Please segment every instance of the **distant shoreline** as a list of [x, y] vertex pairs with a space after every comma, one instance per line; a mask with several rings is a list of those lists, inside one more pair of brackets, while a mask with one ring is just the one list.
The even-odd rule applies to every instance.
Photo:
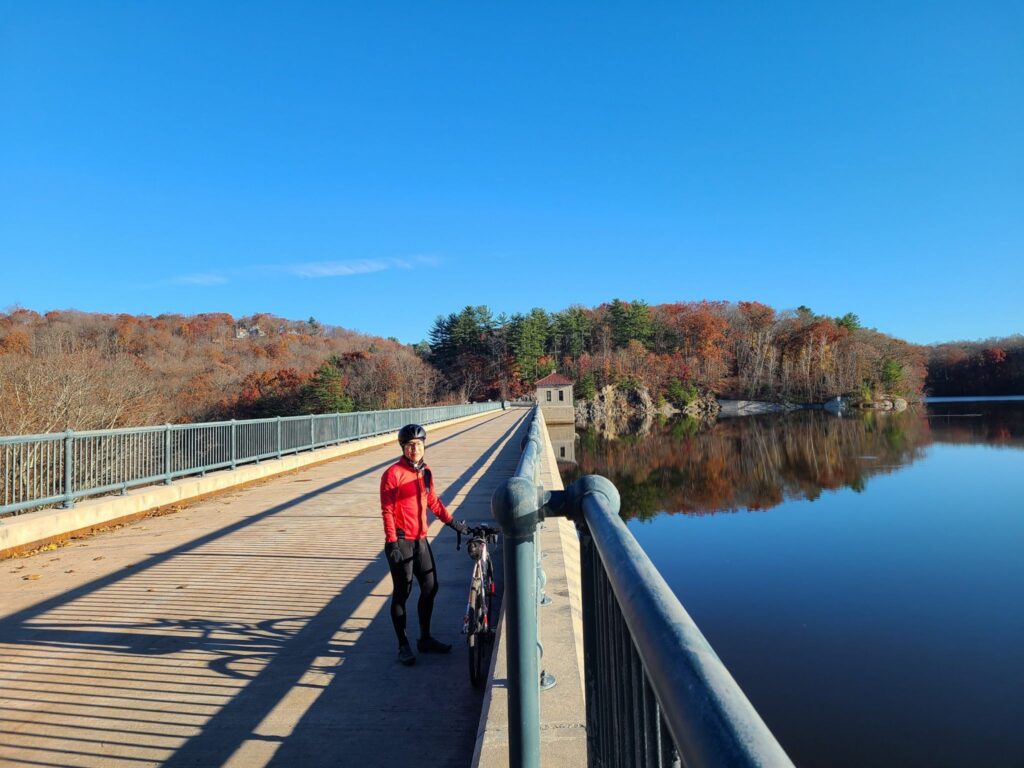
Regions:
[[[718, 415], [728, 417], [789, 412], [801, 410], [828, 410], [823, 403], [782, 403], [766, 401], [731, 400], [718, 400], [721, 409]], [[975, 396], [945, 396], [923, 397], [917, 402], [926, 403], [975, 402], [1010, 401], [1024, 401], [1024, 395], [994, 396], [979, 395]]]
[[923, 397], [921, 402], [931, 403], [954, 402], [970, 402], [993, 401], [1019, 401], [1024, 400], [1024, 394], [1020, 395], [1001, 395], [953, 396], [937, 396]]

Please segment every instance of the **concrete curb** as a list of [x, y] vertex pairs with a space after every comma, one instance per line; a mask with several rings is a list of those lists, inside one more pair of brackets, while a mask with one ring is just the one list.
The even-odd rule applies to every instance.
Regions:
[[[104, 527], [147, 515], [159, 509], [194, 501], [284, 473], [347, 456], [393, 441], [395, 432], [384, 434], [247, 465], [231, 470], [217, 471], [203, 477], [190, 477], [177, 480], [169, 485], [147, 486], [130, 490], [126, 495], [108, 496], [80, 501], [73, 509], [51, 508], [0, 519], [0, 559]], [[430, 424], [430, 429], [436, 429], [495, 414], [495, 410]]]

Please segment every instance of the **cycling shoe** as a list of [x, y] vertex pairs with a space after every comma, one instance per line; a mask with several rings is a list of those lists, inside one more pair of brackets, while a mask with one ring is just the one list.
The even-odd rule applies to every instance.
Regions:
[[415, 664], [416, 659], [408, 643], [404, 643], [400, 645], [398, 653], [398, 658], [401, 663], [406, 666], [411, 666]]
[[446, 654], [451, 651], [453, 645], [444, 643], [430, 636], [418, 639], [417, 646], [418, 650], [422, 653], [431, 653]]

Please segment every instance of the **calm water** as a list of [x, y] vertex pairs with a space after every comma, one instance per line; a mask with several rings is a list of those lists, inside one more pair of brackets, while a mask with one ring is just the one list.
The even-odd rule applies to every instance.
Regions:
[[1024, 766], [1024, 398], [1013, 401], [935, 402], [911, 412], [839, 419], [820, 412], [726, 420], [704, 429], [689, 421], [674, 422], [647, 435], [608, 441], [583, 432], [576, 444], [577, 467], [563, 467], [566, 481], [581, 473], [604, 474], [617, 482], [630, 528], [798, 766]]

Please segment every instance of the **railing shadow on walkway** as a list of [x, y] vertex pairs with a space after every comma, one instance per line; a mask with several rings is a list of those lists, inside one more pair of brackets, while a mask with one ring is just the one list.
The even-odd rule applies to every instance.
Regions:
[[[432, 664], [446, 664], [455, 687], [469, 691], [460, 644], [451, 657], [422, 657], [420, 667], [409, 670], [394, 664], [394, 640], [386, 607], [391, 583], [379, 551], [380, 529], [368, 526], [357, 537], [341, 529], [307, 556], [278, 551], [265, 542], [255, 551], [204, 552], [202, 548], [254, 527], [356, 479], [381, 472], [395, 459], [390, 459], [154, 556], [129, 570], [111, 574], [0, 619], [0, 638], [6, 658], [31, 676], [35, 690], [13, 688], [0, 679], [0, 731], [13, 733], [30, 724], [4, 702], [20, 702], [44, 709], [53, 716], [54, 741], [60, 743], [62, 729], [79, 735], [63, 737], [69, 750], [56, 745], [46, 753], [67, 755], [68, 764], [109, 755], [97, 747], [119, 741], [119, 758], [128, 762], [157, 762], [167, 765], [223, 765], [234, 759], [251, 764], [299, 765], [402, 764], [382, 759], [381, 749], [401, 749], [400, 740], [434, 716], [438, 722], [425, 725], [443, 728], [450, 717], [479, 716], [477, 696], [452, 697], [436, 691], [404, 702], [399, 690], [415, 689], [416, 673], [426, 674]], [[216, 579], [213, 589], [196, 595], [194, 605], [211, 618], [153, 617], [143, 621], [118, 619], [147, 600], [156, 601], [149, 613], [159, 613], [158, 594], [176, 582], [200, 582], [203, 577]], [[449, 503], [491, 458], [513, 470], [520, 451], [516, 433], [526, 429], [521, 418], [442, 491]], [[230, 594], [232, 560], [267, 558], [268, 582], [237, 603], [216, 594], [217, 589]], [[436, 553], [444, 589], [463, 591], [453, 546]], [[434, 764], [465, 764], [472, 753], [472, 736], [467, 743], [455, 738]], [[342, 570], [352, 571], [348, 586], [323, 602], [314, 594]], [[461, 503], [487, 508], [492, 482], [471, 489]], [[457, 633], [459, 614], [434, 617], [438, 633]], [[107, 668], [113, 655], [131, 663], [131, 678], [119, 677]], [[321, 554], [353, 549], [375, 552], [371, 559]], [[246, 618], [260, 611], [279, 607], [279, 617], [256, 622]], [[281, 568], [280, 560], [300, 567], [277, 582], [271, 574]], [[434, 447], [480, 427], [484, 420], [431, 443]], [[78, 610], [88, 611], [89, 621], [74, 622]], [[371, 693], [383, 693], [382, 705], [369, 702]], [[146, 681], [143, 692], [129, 681]], [[159, 661], [177, 653], [173, 664]]]

